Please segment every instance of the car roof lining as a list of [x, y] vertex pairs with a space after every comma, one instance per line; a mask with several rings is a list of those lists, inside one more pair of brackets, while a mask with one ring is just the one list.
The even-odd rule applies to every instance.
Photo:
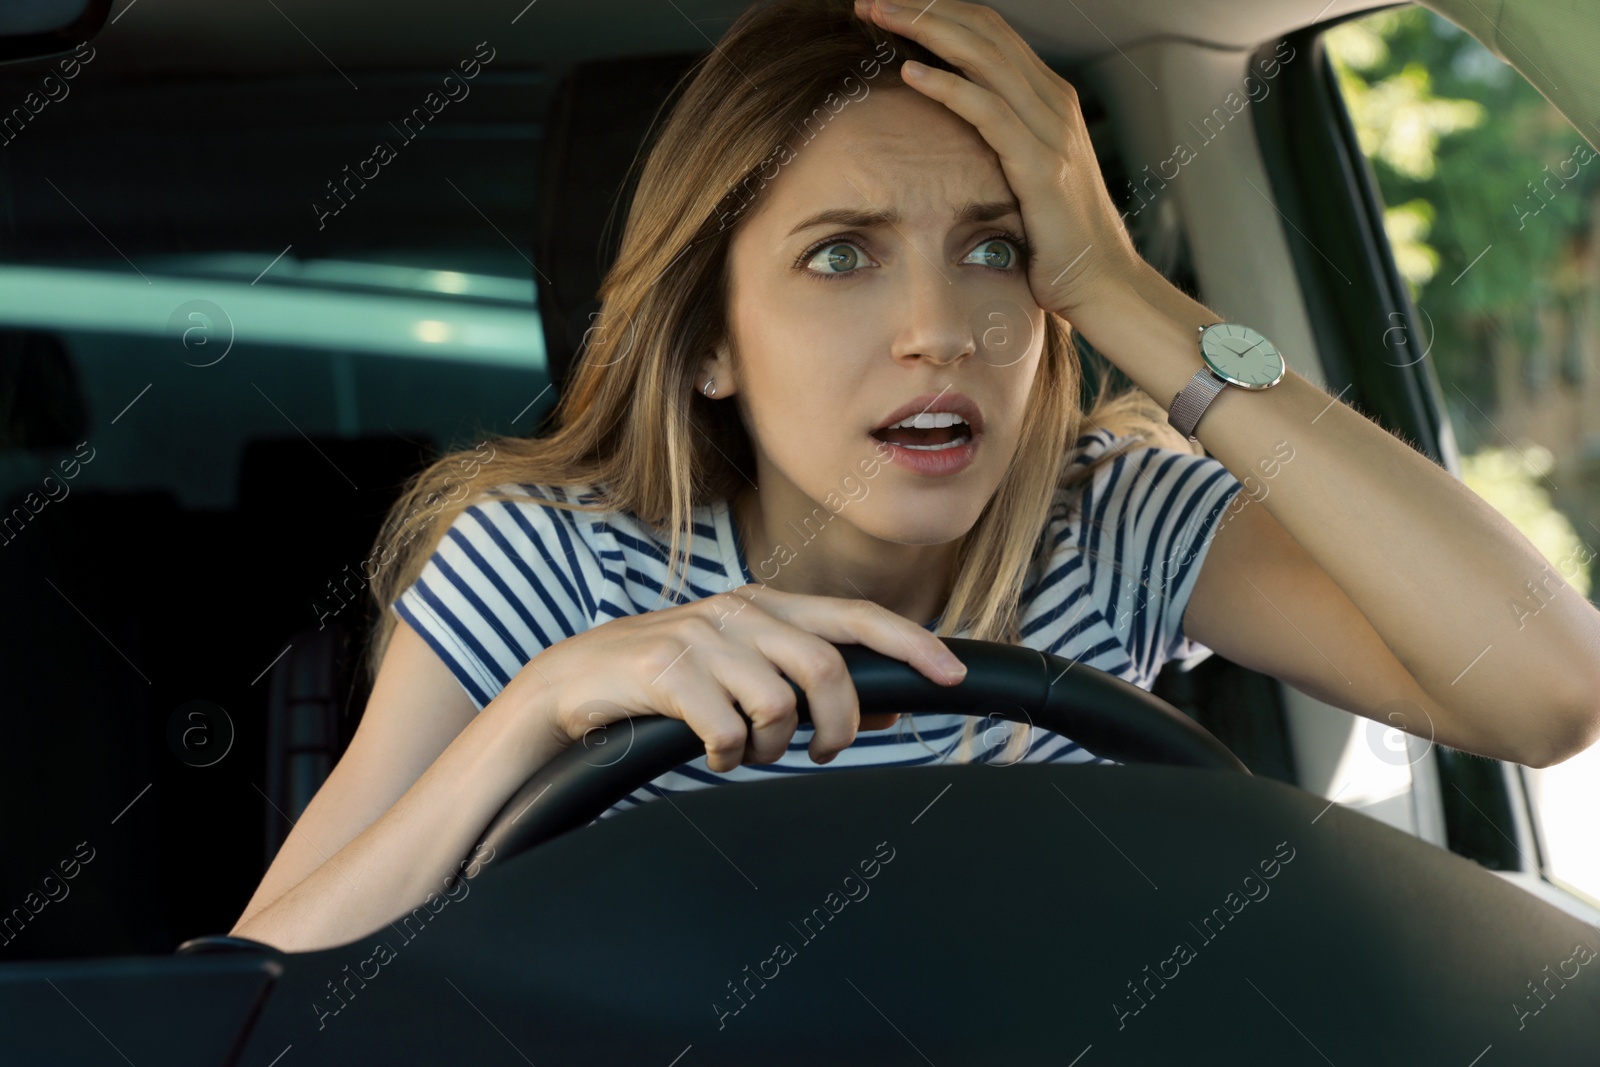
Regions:
[[1593, 5], [1564, 0], [1424, 0], [1422, 4], [1470, 32], [1489, 51], [1518, 70], [1593, 145], [1600, 148], [1600, 64], [1593, 58], [1600, 53], [1600, 15]]
[[[492, 47], [493, 61], [505, 67], [559, 70], [582, 60], [703, 50], [716, 34], [748, 6], [748, 0], [609, 0], [536, 8], [532, 2], [509, 18], [501, 0], [458, 0], [446, 6], [427, 0], [346, 0], [288, 12], [274, 5], [219, 4], [205, 0], [171, 0], [131, 13], [134, 3], [121, 0], [98, 38], [95, 62], [109, 73], [170, 77], [249, 77], [338, 71], [347, 78], [362, 71], [435, 68], [449, 70], [470, 57], [475, 37]], [[1076, 65], [1162, 39], [1221, 49], [1249, 49], [1313, 24], [1395, 5], [1386, 0], [1333, 0], [1315, 12], [1306, 0], [1125, 0], [1060, 4], [1058, 0], [991, 0], [994, 6], [1051, 62]], [[1488, 49], [1517, 69], [1594, 144], [1600, 145], [1600, 66], [1591, 61], [1600, 49], [1600, 23], [1587, 6], [1563, 0], [1422, 0], [1422, 4], [1467, 30]], [[218, 48], [218, 41], [249, 41], [249, 50]]]
[[[278, 12], [272, 5], [217, 4], [209, 0], [170, 0], [135, 11], [121, 0], [96, 42], [108, 45], [94, 62], [121, 72], [171, 75], [327, 72], [332, 64], [352, 75], [362, 70], [454, 66], [481, 39], [495, 49], [495, 62], [505, 66], [558, 68], [587, 59], [702, 50], [748, 5], [748, 0], [596, 0], [580, 5], [533, 7], [514, 13], [501, 0], [458, 0], [446, 6], [424, 0], [346, 0]], [[1058, 0], [993, 0], [992, 4], [1046, 57], [1074, 64], [1157, 37], [1171, 37], [1223, 48], [1251, 48], [1314, 21], [1386, 6], [1388, 0], [1335, 0], [1320, 12], [1304, 0], [1119, 0], [1116, 4], [1062, 3]], [[249, 51], [220, 48], [224, 41], [249, 41]]]

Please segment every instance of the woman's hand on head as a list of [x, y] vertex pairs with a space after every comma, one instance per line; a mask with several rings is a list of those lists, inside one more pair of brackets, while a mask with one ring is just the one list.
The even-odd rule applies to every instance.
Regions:
[[904, 83], [942, 104], [973, 125], [998, 156], [1008, 183], [1018, 198], [1031, 251], [1028, 282], [1037, 305], [1067, 318], [1115, 287], [1129, 284], [1140, 259], [1104, 185], [1074, 87], [1051, 70], [993, 8], [957, 0], [938, 0], [931, 4], [910, 0], [892, 11], [857, 0], [856, 13], [886, 30], [919, 43], [963, 72], [964, 76], [908, 62], [901, 70]]
[[898, 713], [861, 716], [856, 692], [836, 644], [860, 644], [906, 662], [940, 684], [958, 685], [966, 673], [944, 643], [923, 627], [870, 601], [789, 593], [751, 583], [727, 593], [657, 611], [615, 619], [552, 645], [530, 660], [512, 683], [554, 690], [540, 706], [548, 709], [557, 738], [564, 744], [582, 741], [590, 730], [629, 716], [657, 714], [685, 720], [705, 743], [709, 769], [724, 773], [743, 763], [774, 763], [784, 755], [798, 724], [796, 695], [785, 675], [805, 692], [815, 730], [808, 753], [815, 762], [826, 763], [853, 742], [858, 730], [884, 728], [898, 720]]

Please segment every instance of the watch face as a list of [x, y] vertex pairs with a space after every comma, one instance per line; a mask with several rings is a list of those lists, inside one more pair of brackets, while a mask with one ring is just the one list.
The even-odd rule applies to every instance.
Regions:
[[1281, 354], [1269, 340], [1256, 330], [1238, 323], [1218, 323], [1208, 327], [1201, 333], [1200, 344], [1204, 360], [1215, 373], [1233, 385], [1249, 390], [1261, 390], [1277, 384], [1285, 374], [1285, 362]]

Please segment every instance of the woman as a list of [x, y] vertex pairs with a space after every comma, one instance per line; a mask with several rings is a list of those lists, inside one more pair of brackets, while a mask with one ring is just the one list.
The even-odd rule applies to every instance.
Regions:
[[[962, 677], [940, 634], [1028, 644], [1150, 686], [1165, 660], [1216, 651], [1336, 705], [1459, 748], [1542, 767], [1583, 749], [1600, 729], [1592, 698], [1600, 617], [1577, 593], [1554, 597], [1531, 619], [1504, 607], [1546, 568], [1532, 545], [1444, 471], [1282, 365], [1269, 346], [1178, 291], [1138, 257], [1100, 179], [1075, 94], [990, 9], [950, 0], [919, 10], [844, 8], [844, 0], [784, 0], [748, 10], [695, 70], [645, 160], [601, 313], [546, 439], [498, 439], [487, 463], [448, 455], [422, 474], [395, 507], [373, 589], [385, 615], [371, 642], [374, 689], [355, 740], [282, 849], [233, 932], [297, 951], [345, 943], [451, 886], [482, 828], [530, 773], [598, 725], [638, 713], [685, 718], [707, 752], [612, 811], [673, 791], [839, 765], [1097, 760], [1068, 738], [952, 716], [862, 717], [835, 643], [864, 643], [952, 686]], [[1077, 330], [1139, 387], [1079, 410], [1081, 375], [1068, 330]], [[1237, 388], [1209, 388], [1203, 360], [1238, 359]], [[816, 725], [797, 729], [788, 676], [805, 690]]]

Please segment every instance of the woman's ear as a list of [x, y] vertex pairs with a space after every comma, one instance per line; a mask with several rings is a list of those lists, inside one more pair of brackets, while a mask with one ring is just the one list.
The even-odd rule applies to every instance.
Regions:
[[731, 359], [725, 344], [718, 346], [714, 353], [708, 355], [701, 363], [696, 380], [696, 389], [708, 398], [717, 399], [732, 395], [737, 389], [736, 381]]

